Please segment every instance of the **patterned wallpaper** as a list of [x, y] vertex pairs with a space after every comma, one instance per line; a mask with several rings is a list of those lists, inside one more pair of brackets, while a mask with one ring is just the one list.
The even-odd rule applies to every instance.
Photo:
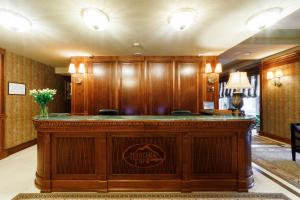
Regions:
[[32, 121], [32, 116], [39, 114], [39, 108], [34, 102], [31, 96], [29, 96], [29, 90], [33, 89], [54, 88], [58, 90], [54, 101], [49, 104], [49, 112], [65, 112], [67, 109], [64, 94], [64, 77], [54, 73], [54, 68], [52, 68], [36, 61], [20, 56], [6, 50], [5, 57], [5, 91], [8, 91], [8, 82], [26, 83], [26, 96], [12, 95], [5, 94], [5, 110], [7, 118], [5, 124], [5, 149], [13, 147], [36, 138], [36, 132], [34, 129]]
[[[262, 92], [263, 122], [263, 132], [269, 134], [288, 139], [290, 138], [290, 123], [300, 122], [300, 61], [296, 62], [262, 70], [263, 85]], [[268, 71], [274, 71], [279, 68], [282, 69], [285, 76], [281, 79], [282, 85], [281, 87], [276, 87], [273, 85], [271, 80], [266, 80], [266, 75]]]

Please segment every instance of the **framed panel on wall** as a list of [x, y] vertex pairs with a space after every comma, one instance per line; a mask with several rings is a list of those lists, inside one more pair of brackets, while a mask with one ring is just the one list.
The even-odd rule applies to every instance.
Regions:
[[8, 95], [26, 95], [26, 85], [24, 83], [20, 83], [10, 82], [8, 84]]

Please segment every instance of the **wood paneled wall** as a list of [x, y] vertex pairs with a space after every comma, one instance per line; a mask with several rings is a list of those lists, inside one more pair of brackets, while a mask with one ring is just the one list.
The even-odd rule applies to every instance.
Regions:
[[40, 113], [38, 105], [34, 103], [33, 99], [29, 94], [29, 90], [34, 89], [52, 88], [58, 90], [54, 101], [49, 104], [49, 112], [65, 112], [67, 109], [64, 94], [64, 76], [56, 75], [53, 68], [33, 60], [20, 56], [6, 50], [5, 55], [5, 72], [4, 91], [8, 91], [8, 82], [13, 82], [24, 83], [26, 86], [26, 94], [25, 96], [5, 94], [5, 113], [6, 117], [5, 122], [4, 147], [5, 149], [9, 149], [33, 140], [36, 138], [36, 132], [33, 126], [32, 117]]
[[[284, 54], [279, 55], [269, 59], [262, 60], [261, 77], [262, 82], [261, 87], [261, 99], [262, 117], [262, 121], [261, 134], [267, 136], [272, 137], [276, 139], [280, 139], [284, 141], [290, 141], [290, 123], [300, 122], [300, 50], [290, 51]], [[266, 75], [268, 71], [274, 71], [277, 69], [282, 69], [284, 74], [284, 78], [281, 78], [282, 86], [278, 87], [274, 86], [272, 81], [266, 79]]]
[[[204, 72], [204, 67], [206, 62], [210, 62], [214, 67], [217, 61], [217, 57], [187, 57], [183, 56], [177, 57], [166, 56], [162, 57], [155, 56], [141, 57], [103, 57], [99, 56], [94, 58], [78, 57], [72, 58], [70, 61], [78, 67], [80, 63], [84, 63], [87, 70], [87, 74], [72, 74], [72, 114], [97, 114], [98, 110], [104, 108], [115, 108], [120, 110], [123, 115], [166, 115], [170, 114], [172, 110], [180, 109], [181, 110], [190, 110], [195, 113], [199, 113], [202, 108], [204, 100], [215, 102], [215, 107], [218, 108], [218, 81], [212, 85], [208, 85], [207, 78]], [[212, 86], [215, 91], [208, 91]]]
[[0, 48], [0, 158], [1, 158], [3, 153], [4, 147], [4, 119], [5, 115], [4, 110], [4, 55], [5, 51], [4, 50]]

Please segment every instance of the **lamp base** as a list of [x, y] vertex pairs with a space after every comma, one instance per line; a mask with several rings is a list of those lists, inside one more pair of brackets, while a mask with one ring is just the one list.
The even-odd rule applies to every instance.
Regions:
[[236, 109], [232, 111], [232, 115], [237, 116], [245, 116], [245, 112], [242, 110]]
[[233, 115], [238, 116], [244, 116], [244, 111], [241, 110], [241, 107], [242, 109], [244, 103], [243, 102], [244, 93], [240, 92], [241, 91], [237, 91], [233, 93], [232, 100], [232, 105], [234, 106], [235, 110], [233, 110]]

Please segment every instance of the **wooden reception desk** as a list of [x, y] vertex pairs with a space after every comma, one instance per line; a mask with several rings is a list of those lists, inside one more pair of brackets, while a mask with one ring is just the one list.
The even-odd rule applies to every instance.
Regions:
[[254, 122], [252, 117], [221, 116], [71, 116], [64, 114], [53, 114], [46, 118], [35, 117], [33, 121], [38, 132], [37, 141], [38, 160], [35, 184], [42, 192], [63, 191], [168, 191], [180, 191], [184, 192], [195, 191], [230, 191], [247, 191], [253, 184], [253, 177], [251, 165], [251, 136], [249, 130], [250, 126]]

